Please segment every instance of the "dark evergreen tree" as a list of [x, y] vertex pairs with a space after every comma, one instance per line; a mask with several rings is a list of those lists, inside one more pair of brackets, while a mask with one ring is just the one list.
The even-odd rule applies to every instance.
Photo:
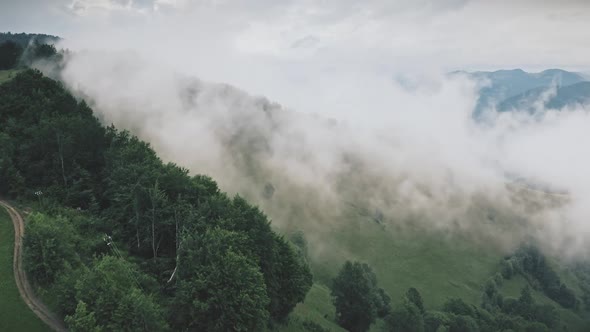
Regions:
[[478, 325], [474, 318], [464, 315], [455, 315], [451, 320], [449, 328], [449, 332], [479, 332], [480, 330]]
[[23, 48], [15, 42], [11, 41], [7, 41], [0, 44], [0, 70], [5, 70], [15, 68], [18, 64], [21, 56], [23, 52]]
[[375, 275], [371, 268], [365, 263], [353, 262], [347, 261], [333, 281], [332, 292], [333, 301], [336, 308], [336, 319], [339, 325], [350, 331], [357, 332], [363, 332], [368, 330], [370, 326], [380, 314], [382, 318], [389, 310], [389, 297], [381, 290], [377, 286], [377, 280]]
[[425, 310], [423, 303], [422, 297], [421, 296], [417, 289], [413, 287], [410, 287], [406, 293], [405, 297], [419, 309], [421, 314], [424, 314]]
[[451, 298], [444, 303], [443, 307], [443, 311], [459, 315], [471, 316], [471, 317], [475, 316], [475, 308], [459, 298]]
[[392, 311], [391, 314], [386, 317], [386, 325], [388, 331], [397, 332], [420, 332], [424, 331], [425, 327], [424, 321], [421, 310], [412, 302], [406, 298], [401, 308]]

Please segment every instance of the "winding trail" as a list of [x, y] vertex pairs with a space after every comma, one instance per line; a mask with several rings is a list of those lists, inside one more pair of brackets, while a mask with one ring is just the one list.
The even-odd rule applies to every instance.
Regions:
[[17, 210], [8, 203], [4, 201], [0, 200], [0, 204], [9, 214], [14, 226], [15, 232], [15, 236], [13, 264], [14, 276], [17, 287], [23, 300], [34, 313], [53, 330], [61, 332], [67, 331], [62, 321], [54, 314], [36, 297], [32, 288], [29, 282], [23, 266], [22, 254], [23, 250], [22, 241], [24, 233], [24, 220]]

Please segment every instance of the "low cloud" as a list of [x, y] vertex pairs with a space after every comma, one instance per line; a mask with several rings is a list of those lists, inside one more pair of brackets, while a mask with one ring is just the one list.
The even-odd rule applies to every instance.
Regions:
[[277, 226], [286, 229], [303, 228], [315, 236], [337, 227], [346, 214], [366, 214], [387, 227], [413, 224], [435, 230], [470, 233], [476, 238], [496, 241], [500, 246], [511, 246], [530, 237], [540, 240], [547, 248], [568, 256], [584, 256], [590, 246], [589, 228], [587, 221], [590, 192], [590, 158], [584, 152], [583, 142], [590, 131], [590, 113], [582, 106], [560, 110], [541, 110], [534, 116], [520, 112], [498, 114], [491, 110], [484, 123], [473, 121], [472, 112], [477, 100], [478, 83], [458, 75], [431, 74], [419, 76], [411, 86], [378, 74], [354, 71], [336, 73], [302, 88], [308, 107], [316, 112], [308, 113], [284, 107], [263, 97], [256, 97], [229, 85], [206, 82], [159, 65], [131, 52], [104, 52], [86, 51], [69, 55], [61, 77], [71, 90], [89, 101], [103, 122], [126, 128], [151, 143], [163, 158], [189, 168], [191, 172], [209, 174], [219, 182], [223, 190], [243, 195], [261, 205]]

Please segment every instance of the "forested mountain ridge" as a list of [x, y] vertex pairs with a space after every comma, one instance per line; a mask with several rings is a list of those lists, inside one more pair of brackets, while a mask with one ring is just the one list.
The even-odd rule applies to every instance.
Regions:
[[0, 33], [0, 44], [4, 43], [9, 41], [14, 42], [24, 48], [29, 45], [32, 41], [36, 41], [40, 43], [47, 43], [52, 44], [60, 40], [60, 38], [56, 36], [44, 34], [19, 33], [14, 33], [8, 32], [6, 33]]
[[33, 70], [28, 70], [0, 86], [0, 194], [24, 201], [37, 201], [39, 211], [30, 216], [25, 237], [25, 257], [30, 275], [39, 285], [57, 294], [58, 309], [72, 331], [121, 330], [161, 331], [169, 329], [223, 331], [262, 330], [270, 321], [283, 322], [295, 305], [303, 300], [311, 284], [311, 275], [306, 263], [291, 244], [273, 231], [266, 216], [239, 196], [232, 198], [221, 192], [213, 180], [205, 176], [189, 176], [187, 170], [170, 163], [164, 165], [148, 144], [125, 132], [101, 125], [86, 104], [75, 99], [58, 83]]

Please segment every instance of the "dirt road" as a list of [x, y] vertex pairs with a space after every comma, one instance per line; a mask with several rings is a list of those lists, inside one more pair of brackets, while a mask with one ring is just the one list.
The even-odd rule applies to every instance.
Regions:
[[56, 331], [67, 331], [62, 321], [45, 306], [35, 295], [24, 270], [22, 257], [23, 251], [22, 241], [24, 233], [24, 220], [16, 209], [6, 202], [0, 200], [0, 205], [7, 210], [12, 220], [15, 231], [15, 236], [13, 266], [15, 281], [20, 294], [23, 300], [36, 315], [51, 328]]

